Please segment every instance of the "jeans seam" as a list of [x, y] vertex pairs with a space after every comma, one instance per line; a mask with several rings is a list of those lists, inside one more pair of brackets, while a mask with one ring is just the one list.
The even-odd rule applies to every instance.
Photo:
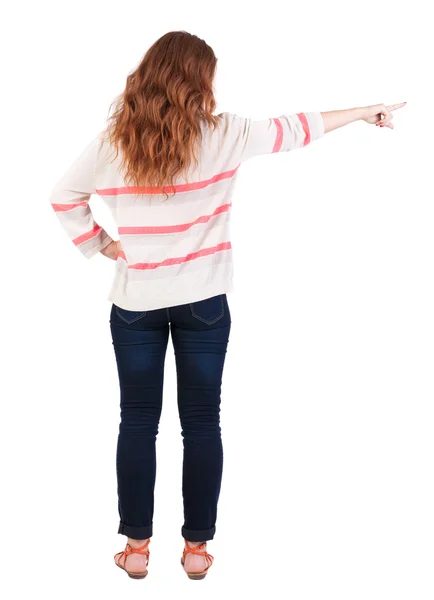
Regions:
[[[142, 311], [138, 316], [131, 320], [127, 320], [124, 316], [123, 317], [120, 311], [120, 307], [116, 306], [115, 311], [116, 309], [116, 313], [125, 323], [130, 324], [142, 318], [146, 315], [147, 311]], [[123, 309], [121, 310], [125, 310], [127, 309]]]
[[222, 309], [221, 315], [220, 315], [212, 321], [206, 320], [195, 313], [193, 306], [193, 303], [189, 303], [190, 308], [193, 316], [194, 317], [203, 322], [206, 324], [210, 325], [214, 323], [223, 318], [224, 314], [224, 308], [223, 297], [221, 294], [220, 298]]

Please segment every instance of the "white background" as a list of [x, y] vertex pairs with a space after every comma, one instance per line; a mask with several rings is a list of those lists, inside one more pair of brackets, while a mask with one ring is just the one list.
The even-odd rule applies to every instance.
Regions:
[[[434, 594], [433, 380], [434, 334], [432, 139], [432, 32], [424, 2], [265, 2], [85, 2], [19, 2], [2, 9], [2, 186], [3, 190], [2, 395], [2, 587], [12, 586], [7, 597], [27, 598], [41, 592], [44, 598], [155, 598], [167, 593], [179, 599], [274, 595], [299, 600], [432, 599]], [[113, 554], [123, 549], [127, 538], [118, 534], [115, 455], [119, 418], [118, 379], [109, 328], [110, 305], [107, 298], [115, 263], [99, 254], [88, 262], [70, 243], [47, 202], [49, 192], [66, 168], [104, 125], [110, 102], [123, 90], [126, 77], [157, 37], [180, 28], [205, 38], [217, 54], [216, 109], [254, 118], [270, 118], [286, 112], [339, 109], [377, 103], [409, 102], [395, 114], [395, 130], [381, 129], [359, 122], [333, 132], [302, 150], [253, 158], [241, 167], [232, 209], [232, 239], [235, 263], [235, 292], [228, 296], [233, 321], [223, 380], [221, 416], [225, 463], [215, 539], [207, 544], [216, 561], [203, 583], [189, 581], [179, 563], [183, 546], [181, 486], [182, 442], [176, 404], [175, 362], [170, 339], [166, 359], [164, 403], [157, 446], [158, 465], [150, 573], [145, 581], [131, 581], [113, 562]], [[97, 196], [90, 201], [97, 218], [117, 240], [116, 226]]]

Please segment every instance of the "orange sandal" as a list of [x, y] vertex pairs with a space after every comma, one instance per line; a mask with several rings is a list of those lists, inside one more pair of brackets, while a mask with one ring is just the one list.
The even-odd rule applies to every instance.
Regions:
[[209, 563], [203, 571], [199, 572], [186, 572], [189, 578], [195, 580], [199, 580], [204, 579], [209, 569], [213, 563], [214, 557], [205, 550], [206, 542], [204, 542], [198, 546], [192, 547], [188, 546], [187, 540], [184, 539], [185, 546], [181, 560], [182, 567], [184, 566], [185, 558], [186, 554], [191, 553], [205, 556], [205, 560]]
[[[129, 572], [125, 567], [127, 556], [134, 553], [140, 554], [149, 556], [148, 557], [147, 565], [149, 561], [150, 552], [148, 546], [150, 542], [150, 537], [145, 543], [145, 544], [137, 548], [132, 548], [128, 542], [127, 543], [125, 549], [121, 552], [119, 552], [114, 555], [114, 559], [117, 566], [126, 571], [130, 578], [139, 579], [145, 578], [148, 573], [147, 569], [143, 572]], [[124, 557], [123, 566], [119, 564], [122, 557]], [[115, 559], [119, 556], [119, 560]]]

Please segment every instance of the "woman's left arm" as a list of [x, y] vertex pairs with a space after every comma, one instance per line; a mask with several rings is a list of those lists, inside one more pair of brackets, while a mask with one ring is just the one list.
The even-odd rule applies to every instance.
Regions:
[[81, 153], [69, 167], [56, 184], [49, 195], [49, 201], [62, 227], [77, 249], [88, 259], [100, 252], [112, 259], [117, 254], [116, 245], [111, 237], [95, 220], [89, 205], [90, 196], [96, 193], [95, 186], [95, 169], [101, 140], [97, 136]]

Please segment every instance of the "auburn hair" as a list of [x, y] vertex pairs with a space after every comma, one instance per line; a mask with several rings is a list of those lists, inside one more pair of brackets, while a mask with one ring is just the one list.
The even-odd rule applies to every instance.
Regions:
[[156, 187], [157, 193], [162, 192], [168, 199], [167, 188], [175, 193], [174, 182], [181, 174], [187, 182], [188, 172], [193, 160], [198, 166], [198, 157], [195, 151], [196, 144], [202, 140], [201, 124], [205, 122], [215, 129], [220, 118], [212, 114], [216, 107], [213, 84], [217, 63], [217, 59], [211, 47], [203, 39], [184, 31], [172, 31], [159, 38], [147, 51], [136, 69], [127, 75], [125, 90], [111, 103], [106, 131], [117, 156], [120, 150], [122, 157], [121, 166], [126, 184], [139, 188], [143, 186]]

